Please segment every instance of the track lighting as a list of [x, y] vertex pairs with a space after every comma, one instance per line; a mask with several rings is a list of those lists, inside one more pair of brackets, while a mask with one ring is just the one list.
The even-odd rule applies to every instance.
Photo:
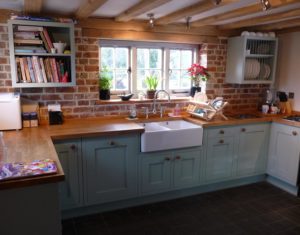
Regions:
[[223, 0], [212, 0], [212, 1], [215, 5], [219, 5], [222, 1]]
[[261, 0], [262, 7], [263, 11], [269, 10], [271, 8], [271, 4], [269, 0]]
[[150, 13], [146, 15], [149, 17], [149, 24], [152, 29], [154, 26], [154, 14], [153, 13]]
[[189, 29], [190, 29], [190, 21], [192, 17], [191, 16], [187, 16], [186, 19], [186, 28]]

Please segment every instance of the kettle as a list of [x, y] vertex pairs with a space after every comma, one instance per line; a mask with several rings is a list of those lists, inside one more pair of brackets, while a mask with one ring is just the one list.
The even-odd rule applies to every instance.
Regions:
[[62, 54], [63, 53], [66, 46], [66, 43], [58, 42], [54, 43], [53, 44], [54, 48], [56, 49], [58, 54]]

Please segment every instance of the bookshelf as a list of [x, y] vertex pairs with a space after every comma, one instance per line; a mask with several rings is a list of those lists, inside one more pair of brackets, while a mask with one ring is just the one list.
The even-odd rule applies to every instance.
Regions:
[[[39, 21], [17, 20], [9, 20], [8, 24], [9, 46], [12, 82], [12, 86], [17, 88], [50, 87], [67, 87], [76, 85], [75, 60], [74, 23], [43, 22]], [[54, 47], [53, 43], [57, 43], [59, 42], [65, 43], [65, 48], [61, 54], [50, 49]]]

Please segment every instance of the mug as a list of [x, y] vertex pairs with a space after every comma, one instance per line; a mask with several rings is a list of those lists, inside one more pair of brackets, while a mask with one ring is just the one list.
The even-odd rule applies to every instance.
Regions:
[[262, 113], [267, 114], [269, 110], [269, 105], [262, 105]]

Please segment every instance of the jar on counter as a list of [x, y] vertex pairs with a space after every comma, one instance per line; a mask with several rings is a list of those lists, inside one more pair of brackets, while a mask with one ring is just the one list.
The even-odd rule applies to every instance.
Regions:
[[22, 123], [24, 128], [29, 127], [31, 126], [30, 113], [25, 112], [23, 113], [22, 114]]
[[31, 112], [30, 115], [30, 126], [33, 127], [37, 127], [38, 125], [38, 116], [36, 112]]

